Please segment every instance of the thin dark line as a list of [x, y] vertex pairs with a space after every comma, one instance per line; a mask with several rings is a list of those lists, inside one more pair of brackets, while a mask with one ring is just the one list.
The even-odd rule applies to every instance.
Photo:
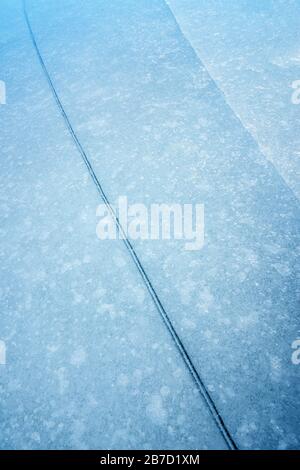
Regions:
[[144, 269], [144, 268], [126, 234], [97, 177], [88, 158], [86, 153], [79, 140], [64, 109], [37, 45], [27, 12], [26, 5], [26, 0], [23, 0], [23, 7], [24, 15], [33, 45], [38, 57], [39, 61], [61, 114], [79, 152], [100, 195], [102, 199], [114, 220], [125, 245], [139, 272], [152, 299], [163, 321], [178, 349], [180, 354], [188, 369], [217, 426], [229, 449], [234, 450], [238, 449], [217, 408], [204, 383], [197, 371], [191, 359], [175, 329], [153, 286]]

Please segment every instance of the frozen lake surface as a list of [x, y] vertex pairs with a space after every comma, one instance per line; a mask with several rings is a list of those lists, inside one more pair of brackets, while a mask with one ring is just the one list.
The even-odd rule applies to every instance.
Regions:
[[205, 204], [205, 246], [199, 251], [184, 251], [182, 240], [131, 241], [134, 249], [157, 296], [234, 443], [241, 449], [294, 449], [300, 446], [300, 367], [292, 363], [292, 343], [300, 336], [299, 313], [299, 106], [291, 103], [291, 83], [300, 78], [299, 6], [293, 1], [238, 2], [185, 0], [101, 0], [26, 1], [27, 10], [34, 37], [60, 103], [55, 98], [33, 45], [20, 1], [0, 1], [0, 79], [6, 83], [6, 105], [1, 105], [1, 147], [0, 198], [1, 221], [0, 338], [6, 345], [6, 365], [0, 365], [0, 446], [4, 449], [216, 449], [229, 446], [190, 371], [122, 240], [99, 240], [96, 235], [96, 208], [102, 201], [60, 108], [61, 104], [74, 133], [89, 160], [93, 172], [112, 204], [125, 194], [131, 203]]

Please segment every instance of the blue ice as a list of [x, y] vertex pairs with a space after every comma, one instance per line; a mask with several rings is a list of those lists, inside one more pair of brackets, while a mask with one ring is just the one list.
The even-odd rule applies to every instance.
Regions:
[[[135, 0], [97, 1], [90, 0], [38, 1], [28, 0], [27, 9], [36, 40], [60, 100], [108, 198], [113, 202], [125, 194], [132, 203], [203, 203], [205, 207], [205, 246], [201, 251], [185, 252], [181, 241], [132, 241], [135, 249], [163, 305], [237, 446], [243, 449], [282, 449], [299, 447], [299, 368], [293, 364], [291, 344], [299, 335], [299, 308], [297, 274], [299, 263], [299, 205], [296, 195], [295, 171], [285, 173], [285, 148], [296, 149], [298, 136], [292, 136], [297, 123], [288, 124], [297, 107], [282, 106], [289, 143], [276, 116], [278, 102], [267, 108], [242, 99], [246, 86], [241, 77], [236, 95], [228, 69], [219, 64], [228, 58], [205, 34], [204, 27], [217, 36], [228, 26], [213, 0], [202, 30], [189, 19], [201, 18], [200, 8], [192, 1]], [[1, 448], [191, 448], [226, 448], [226, 444], [165, 326], [129, 254], [121, 241], [98, 241], [95, 232], [99, 196], [57, 106], [35, 52], [25, 24], [21, 2], [4, 2], [2, 8], [3, 38], [0, 51], [1, 74], [8, 91], [8, 104], [0, 107], [2, 164], [1, 171], [1, 311], [0, 338], [7, 346], [5, 367], [0, 365]], [[248, 1], [243, 15], [268, 15], [269, 8], [251, 8]], [[286, 57], [270, 32], [269, 47], [281, 57]], [[250, 21], [243, 42], [252, 46]], [[236, 49], [235, 41], [229, 39], [227, 54]], [[253, 119], [258, 121], [255, 131], [248, 132]], [[270, 112], [276, 129], [265, 132], [270, 126]], [[278, 77], [270, 72], [271, 87]], [[292, 150], [287, 158], [293, 166]], [[275, 143], [272, 132], [279, 133]], [[258, 60], [263, 60], [261, 47]]]

